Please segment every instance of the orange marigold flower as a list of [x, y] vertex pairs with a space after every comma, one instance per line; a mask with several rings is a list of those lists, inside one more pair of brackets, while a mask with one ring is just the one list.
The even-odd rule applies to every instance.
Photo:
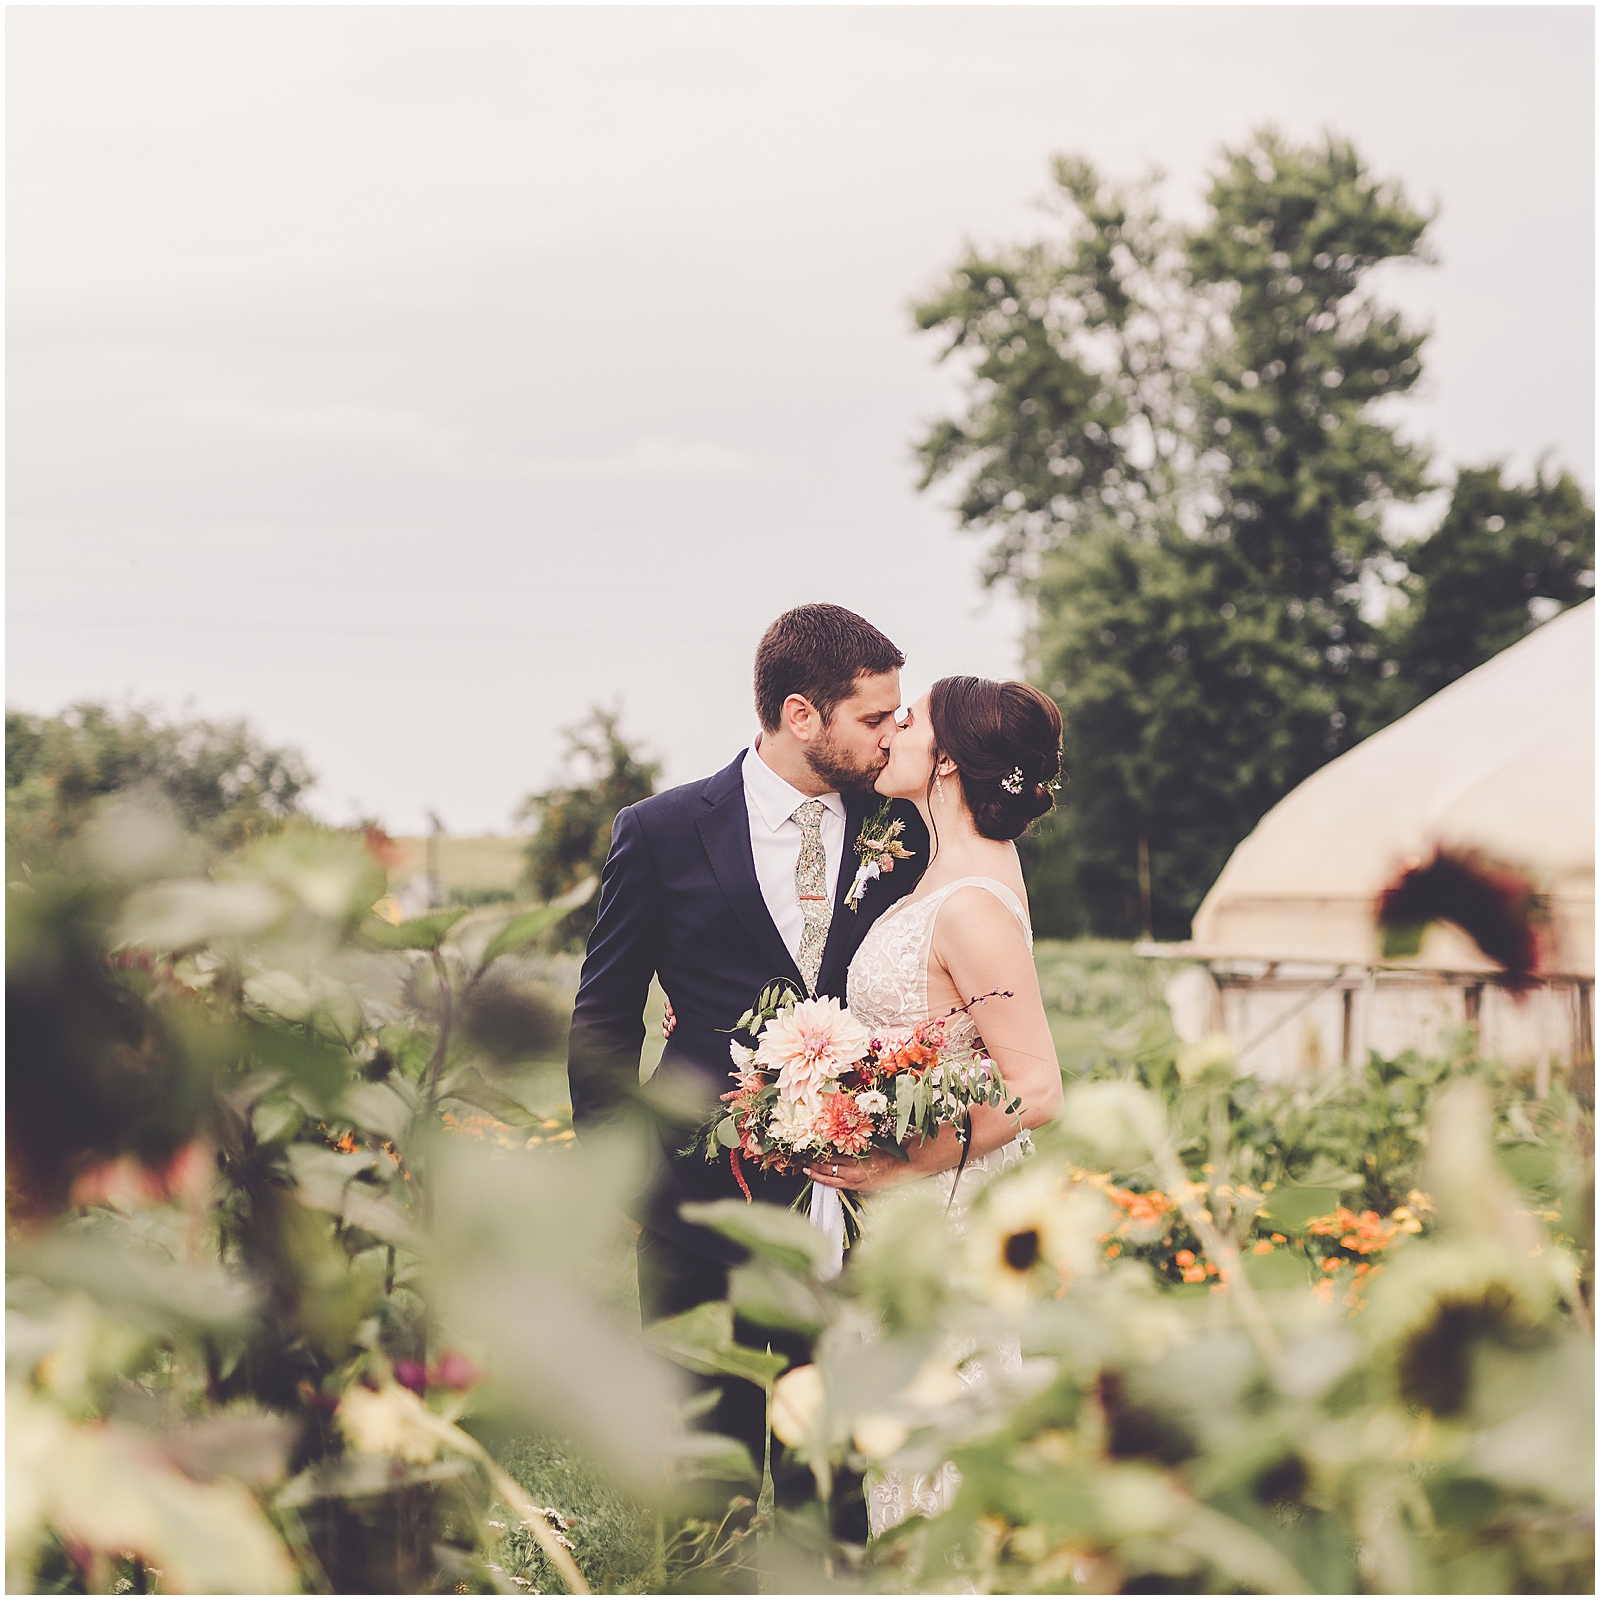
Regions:
[[1195, 1257], [1192, 1251], [1186, 1249], [1178, 1251], [1174, 1259], [1180, 1267], [1188, 1268], [1195, 1263]]
[[1253, 1247], [1253, 1253], [1257, 1255], [1261, 1255], [1272, 1253], [1274, 1246], [1269, 1240], [1258, 1240]]
[[1206, 1275], [1205, 1267], [1199, 1265], [1191, 1265], [1185, 1267], [1182, 1272], [1182, 1280], [1187, 1283], [1195, 1283], [1204, 1282]]
[[1272, 1244], [1282, 1244], [1287, 1242], [1286, 1236], [1281, 1233], [1274, 1233], [1270, 1236]]
[[1324, 1273], [1331, 1273], [1335, 1271], [1340, 1264], [1338, 1257], [1328, 1257], [1323, 1259], [1322, 1264], [1322, 1269]]

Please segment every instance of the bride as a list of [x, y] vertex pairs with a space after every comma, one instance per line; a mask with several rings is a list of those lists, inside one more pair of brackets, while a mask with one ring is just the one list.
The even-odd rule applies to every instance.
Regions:
[[[963, 676], [940, 679], [911, 709], [892, 737], [876, 792], [915, 803], [929, 829], [930, 861], [915, 892], [884, 913], [867, 933], [848, 970], [848, 1008], [874, 1035], [912, 1027], [995, 990], [1008, 992], [951, 1021], [946, 1037], [954, 1047], [980, 1047], [995, 1061], [1021, 1110], [1009, 1116], [997, 1106], [974, 1108], [966, 1159], [954, 1128], [933, 1139], [917, 1138], [907, 1148], [909, 1162], [881, 1154], [807, 1169], [817, 1185], [869, 1195], [904, 1182], [929, 1184], [960, 1213], [963, 1194], [1020, 1157], [1019, 1132], [1051, 1121], [1061, 1103], [1061, 1076], [1034, 969], [1027, 898], [1014, 839], [1053, 805], [1051, 786], [1059, 774], [1062, 723], [1055, 703], [1031, 685]], [[870, 1494], [872, 1532], [876, 1535], [913, 1513], [939, 1511], [953, 1489], [947, 1469], [931, 1481], [885, 1474]]]

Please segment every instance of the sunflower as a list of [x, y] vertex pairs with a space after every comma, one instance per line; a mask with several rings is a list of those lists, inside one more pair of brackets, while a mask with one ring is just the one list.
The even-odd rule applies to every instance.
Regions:
[[1108, 1207], [1105, 1197], [1089, 1184], [1076, 1184], [1064, 1190], [1058, 1173], [1037, 1165], [987, 1191], [975, 1216], [967, 1242], [968, 1260], [979, 1296], [997, 1305], [1016, 1309], [1025, 1303], [1036, 1280], [1037, 1269], [1048, 1266], [1064, 1277], [1094, 1270], [1100, 1263], [1100, 1236], [1106, 1231]]

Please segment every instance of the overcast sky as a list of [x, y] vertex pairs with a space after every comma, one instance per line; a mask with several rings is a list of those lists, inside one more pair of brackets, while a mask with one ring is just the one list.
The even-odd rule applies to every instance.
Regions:
[[1082, 150], [1113, 175], [1164, 167], [1174, 208], [1193, 213], [1216, 148], [1270, 119], [1297, 139], [1336, 129], [1421, 206], [1437, 206], [1437, 267], [1389, 274], [1385, 292], [1433, 327], [1424, 392], [1405, 423], [1450, 465], [1503, 458], [1524, 470], [1544, 450], [1593, 485], [1593, 14], [1590, 8], [38, 8], [7, 11], [8, 705], [49, 712], [80, 696], [120, 696], [252, 723], [303, 750], [322, 779], [313, 803], [333, 821], [371, 813], [406, 833], [433, 807], [453, 832], [507, 829], [517, 801], [555, 773], [562, 726], [612, 701], [680, 783], [726, 764], [751, 732], [749, 657], [769, 618], [800, 600], [831, 599], [861, 609], [906, 649], [908, 698], [945, 671], [1015, 671], [1020, 613], [977, 584], [979, 547], [915, 481], [910, 442], [958, 393], [906, 310], [963, 248], [1034, 233], [1051, 153]]

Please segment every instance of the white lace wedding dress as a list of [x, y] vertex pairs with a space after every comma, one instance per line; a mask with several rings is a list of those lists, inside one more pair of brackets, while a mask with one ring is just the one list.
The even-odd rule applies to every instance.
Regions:
[[[884, 914], [866, 934], [849, 968], [847, 998], [849, 1010], [874, 1034], [916, 1026], [930, 1018], [928, 967], [937, 919], [947, 898], [962, 887], [977, 886], [997, 896], [1016, 917], [1032, 950], [1032, 932], [1023, 903], [1009, 887], [995, 879], [975, 876], [955, 880], [921, 899], [903, 900]], [[870, 1529], [874, 1537], [914, 1515], [935, 1516], [951, 1504], [960, 1478], [954, 1465], [947, 1462], [937, 1473], [903, 1475], [892, 1470], [868, 1475]], [[987, 1177], [1021, 1159], [1021, 1147], [1016, 1139], [988, 1154], [968, 1161], [958, 1183], [955, 1170], [912, 1181], [930, 1187], [949, 1205], [952, 1226], [960, 1232], [964, 1195], [975, 1192]], [[946, 1039], [957, 1047], [978, 1042], [980, 1026], [970, 1013], [951, 1020]], [[964, 1382], [980, 1383], [984, 1374], [970, 1361], [960, 1370]], [[1020, 1365], [1020, 1352], [1011, 1358]]]

